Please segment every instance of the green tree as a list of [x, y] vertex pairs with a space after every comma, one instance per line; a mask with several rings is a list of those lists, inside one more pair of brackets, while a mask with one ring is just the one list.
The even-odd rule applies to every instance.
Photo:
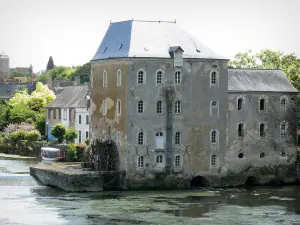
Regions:
[[89, 62], [81, 66], [77, 67], [76, 71], [74, 76], [79, 76], [80, 78], [80, 83], [84, 84], [82, 83], [86, 82], [90, 82], [91, 67], [91, 63]]
[[54, 64], [52, 56], [50, 56], [47, 64], [46, 71], [48, 71], [54, 68]]
[[56, 139], [57, 137], [58, 143], [62, 143], [63, 142], [66, 131], [66, 129], [65, 125], [61, 124], [57, 124], [52, 127], [50, 132], [52, 136], [53, 135]]
[[1, 103], [0, 106], [0, 131], [2, 131], [4, 127], [6, 127], [9, 123], [8, 119], [8, 115], [9, 107], [6, 105]]
[[42, 134], [46, 134], [45, 127], [46, 127], [46, 123], [45, 112], [43, 112], [36, 115], [36, 121], [34, 125], [37, 130]]
[[9, 123], [14, 123], [19, 124], [23, 122], [25, 122], [30, 118], [35, 118], [36, 112], [35, 112], [29, 108], [22, 105], [15, 105], [15, 106], [9, 109]]
[[229, 65], [236, 68], [257, 68], [258, 66], [256, 62], [256, 57], [252, 52], [250, 49], [248, 52], [239, 52], [235, 55], [234, 60], [229, 62]]
[[78, 133], [75, 128], [69, 128], [68, 130], [67, 128], [65, 135], [65, 139], [67, 143], [74, 143], [75, 139], [78, 137]]

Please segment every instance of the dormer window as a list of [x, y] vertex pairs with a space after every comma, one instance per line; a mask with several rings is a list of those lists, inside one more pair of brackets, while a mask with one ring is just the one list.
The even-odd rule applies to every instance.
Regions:
[[175, 47], [170, 47], [169, 52], [171, 57], [174, 58], [174, 67], [183, 67], [183, 54], [184, 50], [179, 46], [173, 46]]

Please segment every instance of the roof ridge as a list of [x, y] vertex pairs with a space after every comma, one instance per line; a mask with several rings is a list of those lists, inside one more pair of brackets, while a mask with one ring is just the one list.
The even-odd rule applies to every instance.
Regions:
[[282, 71], [282, 69], [273, 69], [259, 68], [228, 68], [228, 70], [275, 70]]
[[132, 21], [139, 22], [143, 22], [156, 23], [154, 22], [159, 23], [172, 23], [176, 24], [176, 18], [175, 21], [170, 21], [160, 20], [154, 21], [156, 20], [136, 20], [132, 19], [130, 20], [116, 21], [114, 22], [110, 21], [111, 24], [126, 22]]

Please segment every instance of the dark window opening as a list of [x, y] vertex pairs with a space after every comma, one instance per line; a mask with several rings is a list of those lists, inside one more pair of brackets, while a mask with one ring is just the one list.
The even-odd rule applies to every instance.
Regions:
[[260, 110], [265, 110], [265, 99], [260, 99]]
[[243, 137], [244, 135], [244, 129], [243, 124], [239, 124], [238, 127], [238, 136]]
[[242, 110], [243, 103], [243, 99], [239, 98], [238, 101], [238, 110]]
[[264, 137], [265, 135], [265, 124], [260, 124], [260, 137]]
[[265, 153], [264, 152], [260, 154], [260, 158], [265, 158]]
[[244, 158], [244, 154], [243, 153], [239, 153], [238, 158]]

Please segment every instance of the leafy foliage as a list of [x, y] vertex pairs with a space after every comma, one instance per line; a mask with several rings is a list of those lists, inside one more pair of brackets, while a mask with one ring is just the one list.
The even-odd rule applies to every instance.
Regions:
[[65, 135], [65, 139], [67, 143], [74, 143], [75, 138], [79, 137], [78, 136], [78, 134], [75, 128], [69, 128], [68, 130], [67, 128]]
[[21, 140], [25, 140], [26, 131], [22, 130], [18, 130], [16, 131], [15, 131], [9, 134], [8, 139], [9, 137], [12, 141], [16, 142]]
[[66, 133], [66, 129], [65, 125], [61, 124], [57, 124], [52, 127], [50, 132], [52, 136], [53, 135], [56, 139], [57, 137], [58, 142], [61, 143], [63, 142], [65, 133]]
[[70, 162], [76, 161], [76, 149], [75, 144], [71, 143], [69, 143], [67, 147], [67, 152], [66, 156], [67, 154], [66, 160], [68, 161], [72, 161]]
[[45, 113], [40, 113], [36, 115], [36, 120], [35, 125], [34, 123], [36, 129], [42, 134], [45, 134], [45, 130], [46, 122]]
[[35, 130], [27, 132], [26, 131], [24, 138], [26, 139], [24, 140], [33, 141], [37, 141], [41, 139], [41, 135], [39, 131]]

